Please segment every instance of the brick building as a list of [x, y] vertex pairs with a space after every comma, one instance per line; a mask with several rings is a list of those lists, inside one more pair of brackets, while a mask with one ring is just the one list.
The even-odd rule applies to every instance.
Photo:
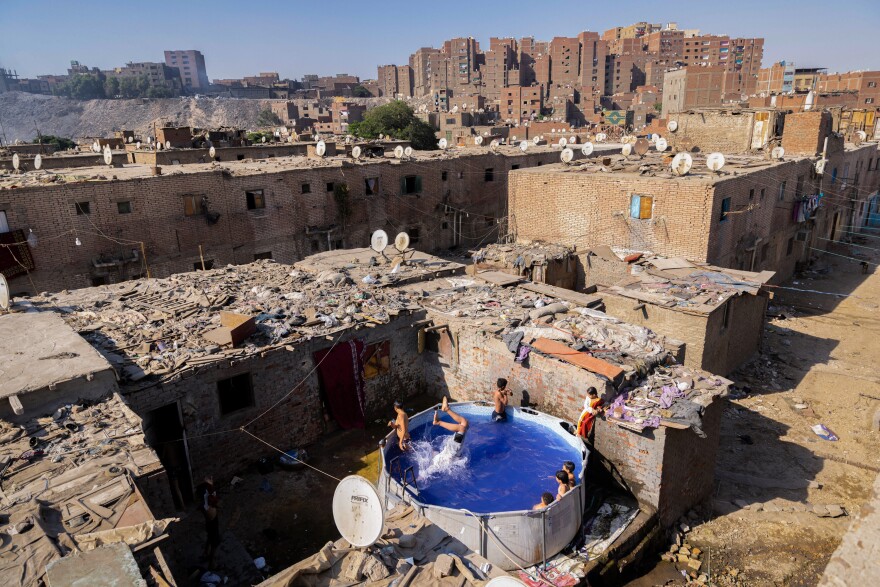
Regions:
[[178, 94], [182, 88], [181, 79], [176, 68], [168, 66], [164, 63], [146, 62], [129, 62], [124, 66], [103, 72], [106, 76], [121, 79], [131, 78], [147, 80], [150, 88], [161, 88], [166, 89], [174, 95]]
[[377, 82], [379, 86], [380, 95], [391, 97], [412, 97], [414, 88], [414, 78], [412, 68], [408, 65], [399, 66], [395, 65], [378, 66], [378, 73]]
[[439, 53], [439, 49], [424, 47], [419, 49], [409, 57], [409, 65], [413, 72], [414, 95], [418, 97], [428, 95], [431, 90], [431, 82], [432, 78], [430, 56]]
[[204, 92], [209, 89], [210, 83], [207, 74], [204, 55], [200, 51], [194, 50], [177, 50], [169, 51], [164, 51], [165, 65], [177, 69], [183, 86], [185, 90], [193, 92]]
[[662, 117], [667, 119], [670, 114], [694, 108], [716, 107], [721, 105], [724, 97], [723, 90], [725, 72], [722, 67], [682, 67], [684, 68], [666, 72], [663, 81]]
[[755, 93], [769, 95], [773, 94], [790, 93], [794, 91], [794, 84], [795, 68], [794, 63], [784, 61], [780, 61], [771, 65], [770, 67], [760, 69]]
[[499, 101], [499, 115], [502, 120], [509, 120], [515, 122], [525, 122], [540, 114], [543, 108], [542, 92], [540, 86], [512, 86], [502, 89]]
[[[867, 198], [880, 186], [880, 172], [875, 167], [876, 145], [848, 146], [830, 133], [830, 113], [811, 112], [786, 116], [783, 145], [788, 145], [785, 161], [772, 161], [760, 156], [735, 160], [718, 176], [707, 170], [701, 156], [697, 156], [689, 175], [657, 177], [612, 161], [611, 172], [597, 173], [598, 166], [587, 164], [578, 171], [559, 165], [520, 170], [510, 175], [509, 223], [518, 243], [539, 240], [586, 248], [612, 243], [619, 247], [690, 259], [740, 271], [776, 271], [775, 281], [782, 281], [792, 274], [797, 263], [809, 260], [815, 250], [823, 250], [840, 236], [842, 226], [859, 225], [865, 219]], [[816, 148], [828, 139], [826, 171], [820, 176], [815, 174]], [[665, 175], [669, 167], [657, 156], [639, 163], [652, 165], [656, 173]]]
[[880, 71], [856, 71], [847, 73], [831, 74], [824, 74], [819, 76], [816, 85], [816, 91], [821, 92], [853, 93], [857, 95], [857, 103], [859, 108], [875, 108], [880, 107]]
[[[33, 184], [21, 186], [18, 179], [6, 178], [0, 185], [0, 205], [11, 230], [33, 230], [40, 242], [32, 251], [37, 270], [10, 280], [12, 292], [54, 290], [122, 281], [145, 274], [145, 264], [156, 277], [195, 269], [203, 258], [218, 266], [267, 257], [290, 263], [318, 251], [367, 244], [373, 229], [409, 230], [415, 245], [429, 251], [472, 245], [502, 229], [493, 219], [506, 217], [508, 171], [558, 161], [558, 150], [539, 146], [524, 154], [518, 149], [448, 151], [444, 159], [418, 154], [407, 160], [376, 158], [356, 162], [329, 150], [326, 158], [295, 156], [280, 161], [269, 148], [254, 146], [223, 158], [221, 164], [187, 164], [186, 149], [166, 153], [182, 164], [165, 167], [162, 176], [153, 176], [150, 165], [138, 164], [114, 167], [110, 181], [73, 181], [55, 185]], [[336, 198], [349, 200], [348, 215], [341, 219]], [[206, 159], [206, 149], [191, 151]], [[110, 176], [105, 166], [94, 173]], [[76, 174], [84, 179], [94, 174], [80, 172]], [[50, 238], [65, 232], [70, 236]]]

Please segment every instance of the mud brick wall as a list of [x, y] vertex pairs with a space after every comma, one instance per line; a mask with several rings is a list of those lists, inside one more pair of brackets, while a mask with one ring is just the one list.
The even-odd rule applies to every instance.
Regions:
[[755, 112], [707, 110], [703, 111], [672, 113], [668, 119], [678, 121], [678, 127], [675, 133], [669, 132], [664, 134], [670, 145], [674, 146], [684, 138], [688, 138], [703, 152], [709, 152], [718, 151], [727, 154], [746, 152], [750, 150], [755, 117]]
[[816, 111], [790, 113], [786, 116], [781, 146], [785, 149], [787, 155], [799, 155], [812, 156], [822, 152], [824, 139], [832, 133], [832, 116], [830, 112]]
[[[115, 268], [99, 269], [92, 264], [102, 256], [131, 256], [143, 242], [152, 277], [194, 270], [200, 263], [199, 245], [205, 259], [218, 266], [251, 262], [256, 255], [270, 254], [278, 262], [292, 263], [314, 253], [332, 249], [368, 246], [370, 234], [379, 227], [389, 232], [410, 231], [414, 247], [427, 252], [494, 241], [503, 229], [507, 211], [508, 173], [515, 165], [524, 168], [558, 161], [558, 150], [494, 153], [486, 149], [444, 158], [420, 160], [371, 159], [357, 164], [347, 160], [310, 161], [315, 166], [281, 167], [274, 162], [252, 163], [265, 169], [260, 173], [233, 164], [230, 171], [174, 165], [167, 175], [114, 180], [112, 168], [101, 174], [106, 180], [24, 187], [0, 192], [0, 210], [5, 211], [11, 228], [33, 229], [40, 242], [32, 251], [37, 269], [29, 275], [10, 280], [12, 293], [59, 290], [93, 286], [96, 278], [113, 283], [145, 275], [142, 260]], [[201, 214], [185, 216], [185, 196], [208, 197], [208, 210], [220, 216], [213, 225]], [[343, 221], [340, 217], [332, 186], [338, 184], [348, 185], [351, 215]], [[421, 192], [413, 194], [401, 194], [401, 177], [421, 176]], [[248, 210], [246, 191], [263, 190], [264, 208]], [[379, 178], [378, 194], [366, 195], [367, 178]], [[87, 201], [90, 214], [77, 214], [75, 204]], [[120, 213], [119, 202], [128, 202], [131, 213]], [[460, 217], [443, 204], [469, 213]], [[492, 169], [491, 181], [486, 181], [487, 169]], [[336, 226], [329, 236], [321, 231]]]
[[723, 402], [717, 400], [704, 411], [703, 428], [707, 438], [699, 438], [694, 431], [668, 428], [647, 429], [640, 433], [623, 428], [602, 419], [596, 420], [594, 440], [595, 451], [591, 457], [591, 472], [598, 471], [610, 475], [635, 496], [643, 507], [657, 511], [663, 527], [672, 526], [680, 516], [712, 494], [720, 430], [720, 417], [723, 410]]
[[[184, 415], [193, 477], [200, 480], [206, 473], [226, 478], [263, 456], [276, 456], [277, 452], [237, 429], [265, 411], [272, 409], [246, 429], [282, 450], [305, 446], [317, 440], [326, 430], [319, 378], [314, 368], [313, 352], [331, 347], [333, 341], [319, 337], [283, 348], [269, 351], [219, 366], [202, 368], [174, 383], [123, 392], [131, 408], [142, 417], [151, 410], [179, 401]], [[424, 312], [415, 313], [393, 320], [390, 324], [343, 334], [338, 346], [354, 339], [363, 339], [367, 345], [390, 339], [391, 366], [389, 372], [365, 382], [366, 418], [368, 422], [389, 415], [394, 400], [415, 395], [423, 389], [423, 374], [417, 351], [417, 330], [410, 327], [411, 321], [423, 318]], [[217, 381], [250, 372], [254, 401], [253, 406], [224, 415], [220, 411]], [[295, 391], [282, 400], [295, 387]]]

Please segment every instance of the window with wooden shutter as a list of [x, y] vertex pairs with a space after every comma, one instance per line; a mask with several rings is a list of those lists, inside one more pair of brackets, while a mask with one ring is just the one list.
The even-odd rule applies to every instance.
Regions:
[[630, 214], [633, 219], [648, 219], [652, 218], [653, 204], [653, 197], [644, 195], [632, 194], [631, 199]]

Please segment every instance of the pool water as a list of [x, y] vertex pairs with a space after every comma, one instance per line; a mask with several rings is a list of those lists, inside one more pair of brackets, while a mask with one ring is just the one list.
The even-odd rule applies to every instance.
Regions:
[[[583, 454], [562, 437], [566, 432], [549, 428], [544, 424], [520, 417], [508, 409], [508, 421], [499, 423], [493, 422], [490, 417], [491, 409], [486, 408], [484, 412], [462, 414], [467, 417], [470, 426], [459, 453], [450, 458], [448, 453], [442, 454], [447, 443], [452, 443], [452, 433], [429, 422], [414, 426], [410, 431], [414, 449], [405, 453], [389, 470], [395, 480], [400, 480], [402, 473], [410, 466], [414, 466], [419, 492], [418, 500], [422, 503], [481, 513], [528, 510], [538, 503], [543, 492], [557, 493], [558, 487], [555, 474], [566, 460], [574, 461], [577, 480], [581, 479]], [[402, 453], [394, 446], [388, 450], [386, 466]], [[441, 412], [442, 420], [452, 422], [451, 418]]]

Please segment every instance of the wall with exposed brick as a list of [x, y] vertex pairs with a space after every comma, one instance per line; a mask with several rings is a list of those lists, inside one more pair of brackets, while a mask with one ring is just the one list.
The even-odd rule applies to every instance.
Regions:
[[[246, 429], [277, 447], [286, 450], [310, 444], [335, 425], [325, 414], [318, 375], [314, 368], [313, 352], [330, 347], [333, 343], [322, 336], [287, 347], [267, 351], [238, 360], [221, 362], [219, 366], [202, 367], [177, 381], [136, 390], [124, 389], [125, 400], [142, 418], [151, 410], [179, 401], [183, 412], [193, 477], [200, 480], [206, 473], [226, 478], [261, 457], [277, 455], [272, 449], [238, 429], [266, 411], [266, 414]], [[365, 382], [366, 421], [389, 415], [392, 401], [414, 395], [422, 390], [423, 373], [417, 352], [417, 330], [410, 327], [411, 322], [423, 318], [425, 314], [421, 311], [392, 320], [389, 324], [342, 334], [338, 345], [346, 345], [348, 340], [362, 339], [368, 344], [390, 340], [390, 371]], [[220, 411], [217, 381], [250, 372], [254, 399], [253, 406], [224, 415]]]
[[[119, 282], [146, 274], [139, 243], [143, 242], [151, 275], [158, 278], [200, 267], [200, 253], [216, 266], [252, 262], [255, 255], [270, 253], [275, 260], [289, 264], [327, 248], [367, 247], [372, 231], [381, 228], [392, 234], [409, 230], [413, 246], [427, 252], [494, 241], [503, 230], [507, 209], [507, 176], [513, 166], [530, 167], [559, 160], [558, 151], [536, 149], [528, 153], [476, 151], [435, 159], [406, 160], [378, 159], [354, 163], [349, 160], [307, 160], [289, 166], [260, 163], [261, 170], [245, 168], [242, 164], [208, 170], [173, 166], [180, 173], [121, 180], [87, 181], [24, 187], [13, 190], [0, 190], [0, 210], [5, 211], [11, 228], [32, 228], [40, 242], [32, 251], [37, 269], [32, 274], [11, 280], [12, 292], [48, 291]], [[332, 185], [347, 184], [351, 215], [340, 219]], [[420, 192], [402, 193], [401, 179], [408, 176], [421, 177]], [[246, 191], [263, 190], [264, 208], [248, 209]], [[185, 216], [185, 196], [195, 196], [197, 214]], [[93, 263], [123, 258], [135, 261], [98, 269]], [[379, 178], [376, 194], [366, 194], [366, 179]], [[76, 214], [76, 202], [89, 202], [90, 214]], [[204, 196], [207, 211], [220, 216], [211, 224], [200, 207]], [[123, 214], [118, 203], [127, 201], [131, 211]]]
[[798, 155], [812, 156], [822, 152], [824, 141], [832, 132], [832, 116], [830, 112], [816, 111], [790, 113], [786, 119], [781, 145], [789, 156]]
[[[752, 149], [752, 138], [755, 127], [756, 112], [739, 110], [699, 110], [695, 111], [670, 114], [669, 120], [674, 120], [679, 124], [675, 133], [669, 132], [664, 136], [672, 147], [687, 137], [703, 153], [718, 151], [727, 154], [746, 152]], [[778, 115], [773, 112], [768, 114], [774, 118]], [[771, 119], [770, 125], [775, 124]]]

